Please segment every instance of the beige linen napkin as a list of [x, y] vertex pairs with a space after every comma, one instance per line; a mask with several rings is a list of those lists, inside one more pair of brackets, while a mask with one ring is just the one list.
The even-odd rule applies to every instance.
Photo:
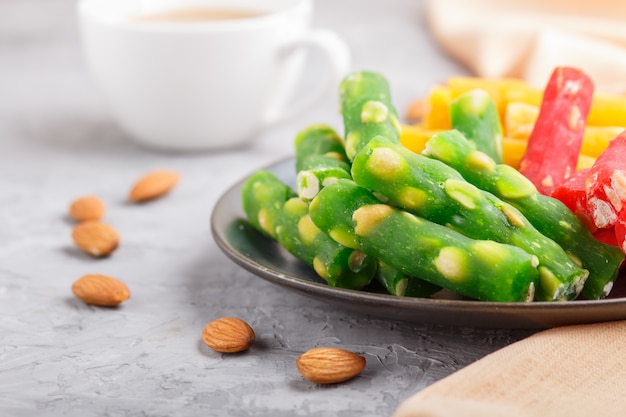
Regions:
[[445, 51], [465, 65], [479, 77], [520, 77], [539, 87], [543, 87], [554, 67], [562, 65], [578, 67], [591, 76], [598, 90], [610, 93], [626, 93], [626, 0], [523, 0], [429, 0], [426, 4], [426, 17], [428, 26], [435, 39]]
[[399, 407], [393, 417], [603, 417], [626, 416], [626, 320], [596, 324], [560, 327], [543, 331], [510, 345], [487, 356], [426, 388], [408, 399]]

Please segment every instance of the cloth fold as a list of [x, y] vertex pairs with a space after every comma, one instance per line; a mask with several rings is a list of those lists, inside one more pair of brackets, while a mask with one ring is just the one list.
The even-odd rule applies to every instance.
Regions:
[[520, 77], [539, 87], [543, 87], [555, 65], [578, 67], [589, 74], [596, 84], [596, 89], [609, 93], [626, 94], [626, 3], [622, 0], [596, 0], [592, 2], [561, 0], [429, 0], [426, 4], [426, 20], [433, 37], [447, 53], [465, 65], [479, 77]]
[[626, 320], [594, 324], [558, 327], [540, 332], [492, 353], [426, 388], [404, 401], [392, 417], [553, 417], [604, 417], [625, 415], [626, 409]]

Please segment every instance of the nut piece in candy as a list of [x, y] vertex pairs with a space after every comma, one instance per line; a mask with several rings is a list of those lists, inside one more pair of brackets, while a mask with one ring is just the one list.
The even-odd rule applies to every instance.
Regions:
[[100, 306], [116, 306], [130, 297], [130, 291], [124, 283], [117, 279], [108, 276], [96, 274], [90, 274], [82, 277], [75, 281], [72, 286], [72, 291], [76, 297], [88, 304]]
[[178, 173], [168, 170], [156, 170], [145, 175], [136, 182], [132, 188], [129, 195], [129, 200], [133, 202], [142, 202], [154, 199], [162, 196], [169, 192], [176, 184], [180, 177]]
[[105, 205], [101, 199], [96, 196], [85, 196], [78, 198], [72, 202], [69, 208], [69, 213], [72, 218], [79, 222], [91, 220], [100, 220], [104, 214], [105, 210]]
[[307, 379], [315, 383], [322, 384], [332, 384], [342, 382], [350, 379], [361, 373], [364, 369], [366, 364], [365, 358], [354, 353], [343, 349], [322, 347], [309, 350], [297, 358], [296, 365], [300, 373]]
[[207, 324], [202, 331], [202, 339], [208, 346], [217, 351], [227, 353], [240, 352], [248, 349], [255, 342], [255, 334], [252, 328], [244, 321], [238, 318], [232, 317], [225, 317], [213, 321]]
[[76, 245], [85, 252], [95, 257], [103, 257], [108, 255], [114, 251], [119, 245], [119, 235], [116, 230], [109, 225], [98, 221], [86, 221], [76, 225], [72, 232], [72, 237]]
[[411, 122], [416, 122], [422, 120], [428, 110], [429, 105], [426, 100], [415, 100], [410, 104], [405, 116], [406, 119]]

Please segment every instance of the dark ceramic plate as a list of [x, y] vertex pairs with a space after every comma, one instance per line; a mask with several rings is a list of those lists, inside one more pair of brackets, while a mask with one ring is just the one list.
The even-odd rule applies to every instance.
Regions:
[[[478, 301], [460, 298], [454, 294], [442, 292], [431, 298], [419, 298], [399, 297], [388, 295], [374, 285], [362, 291], [348, 290], [328, 286], [306, 265], [292, 256], [276, 243], [264, 237], [247, 223], [241, 207], [241, 181], [228, 190], [217, 202], [211, 215], [211, 228], [214, 239], [223, 252], [235, 263], [265, 280], [342, 308], [377, 317], [421, 323], [490, 328], [545, 328], [565, 325], [590, 323], [626, 319], [626, 278], [618, 279], [610, 297], [603, 300], [580, 300], [568, 302], [503, 303]], [[293, 185], [295, 181], [294, 160], [290, 158], [273, 164], [267, 168], [288, 184]]]

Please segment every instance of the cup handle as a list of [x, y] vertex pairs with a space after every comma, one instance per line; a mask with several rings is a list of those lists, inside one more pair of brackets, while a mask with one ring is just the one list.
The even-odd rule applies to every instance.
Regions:
[[[327, 68], [326, 75], [320, 81], [321, 85], [311, 88], [312, 93], [292, 103], [295, 88], [299, 85], [300, 77], [280, 77], [273, 103], [269, 107], [263, 120], [265, 125], [272, 125], [293, 117], [301, 113], [323, 98], [329, 91], [337, 85], [349, 69], [350, 61], [350, 51], [348, 46], [335, 32], [324, 29], [316, 29], [308, 32], [301, 38], [284, 46], [279, 54], [279, 58], [284, 66], [299, 65], [293, 60], [299, 58], [295, 55], [306, 52], [302, 48], [308, 48], [320, 52]], [[289, 75], [289, 70], [284, 72]]]

